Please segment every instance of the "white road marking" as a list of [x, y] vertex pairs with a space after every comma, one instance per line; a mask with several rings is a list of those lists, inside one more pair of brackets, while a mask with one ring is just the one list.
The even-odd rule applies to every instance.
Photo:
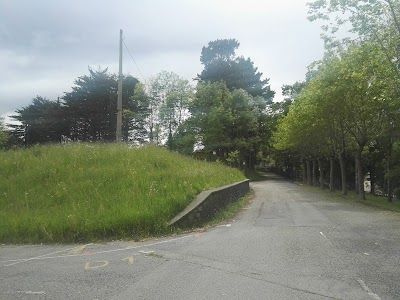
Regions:
[[365, 255], [369, 256], [371, 254], [367, 253], [362, 253]]
[[322, 232], [319, 232], [320, 235], [331, 245], [333, 245], [329, 238]]
[[32, 257], [27, 259], [24, 259], [14, 260], [14, 262], [10, 264], [4, 265], [6, 267], [11, 266], [24, 262], [37, 259], [44, 258], [47, 256], [52, 255], [63, 252], [68, 251], [70, 251], [76, 247], [74, 247], [72, 248], [66, 249], [42, 255], [36, 257]]
[[381, 300], [381, 299], [377, 294], [373, 293], [365, 283], [363, 280], [359, 279], [357, 279], [357, 281], [361, 286], [368, 294], [370, 296], [374, 299], [377, 300]]
[[319, 232], [323, 237], [324, 239], [328, 240], [328, 239], [323, 232]]
[[227, 224], [223, 225], [219, 225], [218, 227], [230, 227], [233, 225], [231, 224]]
[[19, 294], [34, 295], [41, 295], [45, 294], [45, 291], [40, 291], [36, 292], [32, 291], [17, 291], [14, 293]]
[[15, 263], [3, 266], [11, 266], [21, 262], [29, 261], [34, 260], [41, 260], [50, 259], [63, 258], [76, 257], [101, 254], [116, 252], [142, 248], [168, 243], [183, 239], [190, 237], [194, 237], [197, 235], [193, 234], [192, 234], [184, 236], [180, 237], [174, 239], [166, 240], [149, 244], [137, 246], [131, 246], [123, 248], [114, 249], [88, 253], [88, 254], [83, 253], [81, 254], [62, 255], [54, 256], [47, 256], [49, 255], [67, 251], [73, 249], [73, 248], [68, 249], [51, 253], [44, 255], [33, 257], [26, 259], [21, 259], [19, 260]]
[[156, 252], [154, 251], [139, 251], [139, 253], [144, 254], [153, 254]]

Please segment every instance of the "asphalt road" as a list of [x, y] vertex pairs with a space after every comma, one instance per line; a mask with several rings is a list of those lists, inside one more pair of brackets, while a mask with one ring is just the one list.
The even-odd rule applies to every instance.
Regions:
[[349, 299], [353, 300], [362, 299], [400, 299], [400, 215], [360, 205], [330, 202], [294, 183], [288, 182], [278, 177], [270, 176], [268, 180], [251, 184], [256, 196], [245, 209], [231, 222], [206, 231], [138, 243], [130, 242], [63, 246], [0, 246], [0, 299], [208, 299]]

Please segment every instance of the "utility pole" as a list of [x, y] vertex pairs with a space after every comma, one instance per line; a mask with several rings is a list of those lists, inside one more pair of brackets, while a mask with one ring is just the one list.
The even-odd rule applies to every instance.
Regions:
[[122, 44], [123, 32], [121, 28], [120, 30], [120, 34], [119, 53], [119, 72], [118, 89], [117, 110], [117, 122], [116, 137], [116, 141], [117, 143], [122, 141], [122, 78]]

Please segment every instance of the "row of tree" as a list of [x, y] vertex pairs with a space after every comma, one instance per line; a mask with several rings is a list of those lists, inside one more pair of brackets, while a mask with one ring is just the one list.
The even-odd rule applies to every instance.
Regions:
[[[9, 125], [13, 130], [11, 134], [11, 142], [15, 145], [30, 145], [48, 143], [57, 143], [64, 139], [87, 141], [115, 141], [116, 123], [115, 113], [116, 109], [116, 101], [112, 101], [115, 97], [117, 89], [117, 77], [113, 74], [108, 74], [107, 69], [95, 71], [89, 68], [89, 74], [78, 78], [71, 92], [65, 93], [64, 97], [53, 101], [40, 96], [34, 97], [29, 105], [17, 110], [13, 118], [18, 123]], [[123, 107], [127, 110], [140, 110], [144, 104], [134, 102], [130, 100], [138, 80], [129, 76], [124, 78], [124, 84], [126, 88], [123, 95]], [[128, 118], [124, 118], [124, 132], [126, 137], [128, 129], [135, 128]]]
[[[372, 194], [376, 185], [384, 188], [390, 202], [395, 187], [400, 188], [400, 6], [398, 2], [387, 0], [364, 0], [360, 1], [344, 0], [342, 1], [316, 1], [310, 4], [310, 20], [319, 19], [326, 20], [324, 38], [327, 51], [323, 60], [314, 64], [307, 74], [307, 78], [286, 116], [280, 120], [274, 135], [274, 145], [282, 162], [285, 161], [289, 169], [296, 165], [303, 170], [304, 181], [325, 187], [325, 178], [330, 177], [329, 187], [333, 190], [336, 181], [335, 166], [336, 160], [340, 167], [340, 183], [343, 195], [347, 193], [349, 174], [353, 177], [355, 190], [364, 198], [364, 181], [369, 174]], [[351, 29], [351, 36], [340, 40], [334, 37], [343, 27]], [[329, 177], [325, 174], [329, 167]], [[348, 166], [352, 159], [355, 163]], [[340, 17], [340, 11], [346, 19]]]
[[[253, 168], [258, 154], [266, 151], [272, 131], [274, 116], [270, 113], [272, 105], [273, 91], [249, 58], [235, 55], [240, 43], [236, 39], [214, 40], [202, 49], [200, 60], [205, 69], [195, 78], [197, 85], [194, 89], [188, 81], [171, 72], [163, 71], [143, 84], [129, 75], [123, 78], [123, 140], [137, 144], [150, 143], [167, 146], [171, 149], [185, 153], [193, 153], [194, 150], [207, 158], [227, 161], [234, 165]], [[111, 74], [105, 69], [94, 70], [89, 68], [89, 74], [76, 79], [71, 91], [54, 101], [38, 96], [27, 106], [17, 110], [12, 118], [19, 123], [9, 125], [12, 129], [10, 143], [14, 145], [29, 145], [67, 141], [98, 141], [109, 142], [115, 140], [116, 122], [117, 75]]]

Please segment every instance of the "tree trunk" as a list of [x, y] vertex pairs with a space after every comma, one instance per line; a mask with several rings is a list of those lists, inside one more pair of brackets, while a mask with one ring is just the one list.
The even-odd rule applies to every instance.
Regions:
[[346, 169], [345, 156], [344, 152], [341, 152], [339, 155], [339, 159], [341, 174], [341, 181], [342, 195], [345, 196], [347, 195], [347, 176]]
[[391, 153], [392, 143], [391, 143], [388, 148], [387, 159], [387, 169], [386, 173], [387, 179], [387, 198], [388, 202], [392, 202], [392, 187], [390, 178], [391, 160]]
[[372, 167], [370, 170], [370, 184], [371, 188], [370, 193], [371, 194], [375, 195], [375, 167]]
[[321, 189], [324, 189], [325, 187], [325, 183], [324, 172], [323, 168], [322, 159], [320, 158], [318, 158], [319, 173], [320, 175], [319, 179], [320, 179], [319, 181]]
[[307, 159], [306, 161], [307, 167], [307, 181], [308, 185], [312, 185], [311, 172], [311, 165], [310, 160]]
[[392, 195], [392, 187], [390, 181], [390, 176], [388, 176], [387, 179], [387, 198], [388, 202], [393, 202]]
[[251, 170], [254, 170], [255, 168], [255, 156], [253, 152], [250, 152], [249, 157], [249, 164], [248, 168]]
[[313, 184], [314, 186], [318, 186], [317, 175], [317, 160], [315, 159], [314, 158], [312, 162], [313, 172]]
[[356, 160], [358, 168], [358, 182], [360, 199], [365, 200], [364, 183], [364, 175], [363, 171], [361, 158], [362, 150], [363, 147], [361, 147], [357, 152], [356, 156]]
[[334, 158], [335, 157], [331, 156], [330, 161], [330, 191], [333, 192], [334, 190]]
[[359, 175], [358, 171], [359, 167], [359, 161], [357, 157], [358, 154], [356, 154], [355, 161], [354, 160], [355, 164], [355, 193], [358, 194], [359, 194], [360, 189], [359, 188], [359, 184], [358, 175]]
[[306, 183], [307, 181], [307, 174], [306, 165], [306, 161], [304, 158], [302, 161], [302, 167], [303, 179], [303, 183]]
[[153, 123], [151, 123], [150, 128], [150, 132], [149, 136], [150, 144], [153, 144], [154, 137], [153, 134]]

